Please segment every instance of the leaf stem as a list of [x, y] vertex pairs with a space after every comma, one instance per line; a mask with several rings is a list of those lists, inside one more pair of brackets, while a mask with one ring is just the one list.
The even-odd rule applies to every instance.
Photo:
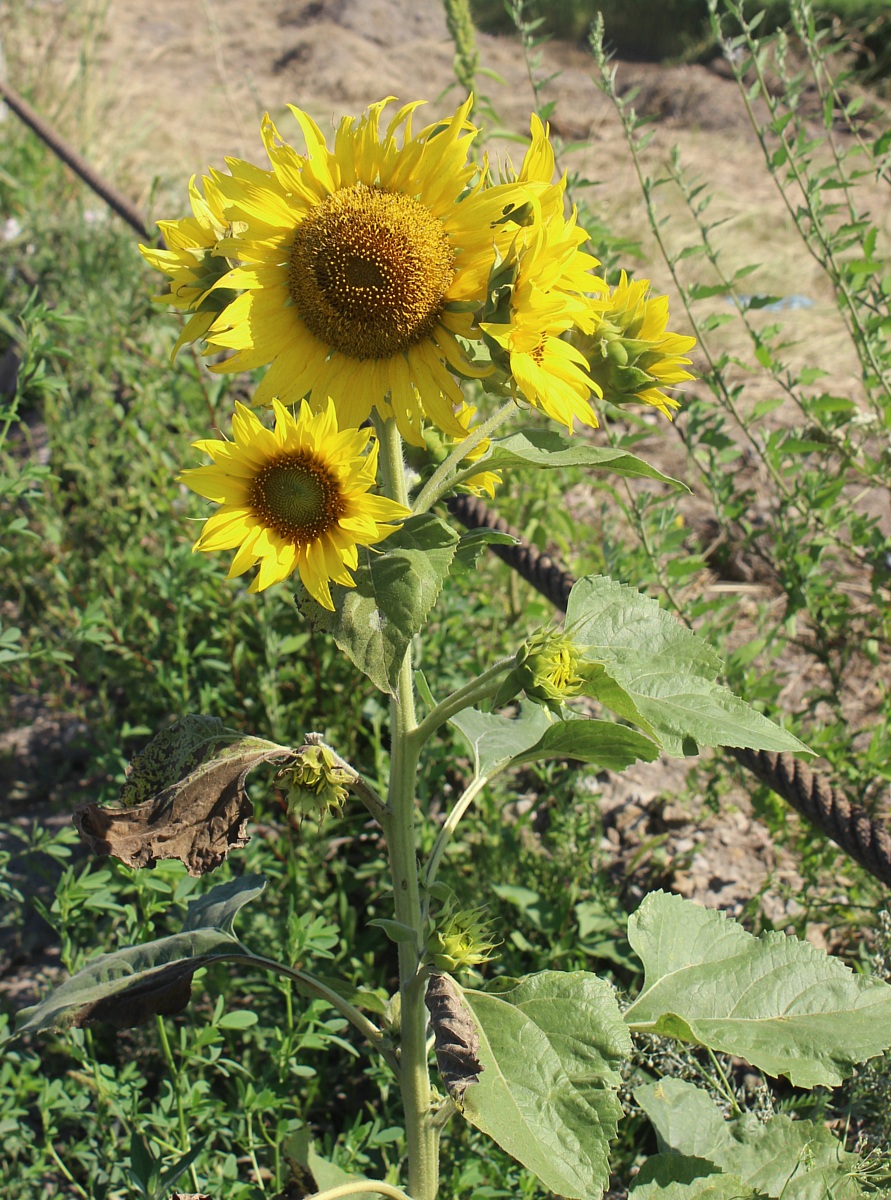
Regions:
[[482, 775], [477, 777], [469, 784], [451, 810], [440, 830], [422, 873], [422, 880], [424, 888], [428, 890], [435, 880], [439, 865], [447, 847], [460, 821], [481, 790], [489, 781], [489, 776]]
[[383, 1182], [363, 1179], [342, 1184], [308, 1196], [306, 1200], [338, 1200], [342, 1197], [371, 1191], [392, 1198], [392, 1200], [413, 1200], [407, 1194], [400, 1189]]
[[310, 974], [276, 961], [247, 952], [227, 954], [227, 959], [247, 965], [259, 966], [291, 979], [316, 998], [324, 1000], [349, 1021], [387, 1062], [398, 1076], [399, 1072], [399, 1062], [395, 1053], [387, 1044], [386, 1035], [360, 1011], [337, 993]]
[[[415, 514], [425, 513], [447, 492], [451, 490], [457, 480], [457, 476], [452, 477], [461, 462], [516, 411], [516, 403], [511, 399], [503, 405], [489, 418], [473, 429], [464, 440], [458, 443], [448, 456], [436, 469], [418, 495], [412, 508]], [[474, 463], [470, 476], [485, 469], [484, 462]], [[463, 472], [459, 472], [464, 478], [469, 477]]]
[[410, 735], [419, 750], [439, 727], [459, 712], [494, 693], [499, 679], [515, 665], [515, 659], [510, 657], [498, 661], [480, 675], [436, 705], [431, 711], [415, 728]]

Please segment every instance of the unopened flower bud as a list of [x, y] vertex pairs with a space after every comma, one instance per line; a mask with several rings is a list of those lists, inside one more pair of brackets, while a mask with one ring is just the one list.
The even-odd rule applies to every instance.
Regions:
[[518, 652], [516, 659], [519, 677], [527, 696], [549, 705], [558, 705], [568, 698], [578, 695], [582, 690], [585, 680], [579, 669], [581, 664], [581, 650], [568, 635], [553, 630], [542, 630], [525, 643]]
[[477, 965], [488, 960], [497, 943], [490, 940], [491, 926], [482, 915], [483, 909], [473, 909], [440, 913], [441, 926], [430, 931], [426, 940], [426, 948], [430, 963], [439, 971], [454, 973]]

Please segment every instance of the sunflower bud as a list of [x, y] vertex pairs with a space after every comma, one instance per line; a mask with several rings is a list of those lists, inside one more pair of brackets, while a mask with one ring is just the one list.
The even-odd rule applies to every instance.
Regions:
[[585, 683], [585, 677], [580, 670], [582, 663], [582, 651], [570, 637], [554, 630], [542, 630], [523, 645], [516, 655], [518, 675], [527, 696], [553, 707], [557, 707], [567, 699], [581, 693]]
[[297, 752], [293, 761], [280, 772], [276, 779], [286, 788], [288, 817], [299, 824], [309, 816], [317, 816], [320, 823], [328, 812], [340, 814], [348, 796], [348, 788], [356, 779], [355, 773], [339, 759], [331, 748], [319, 742], [310, 741]]
[[450, 905], [440, 915], [440, 927], [431, 929], [425, 942], [428, 960], [436, 970], [453, 973], [468, 969], [488, 960], [497, 943], [490, 940], [492, 926], [483, 916], [484, 909], [454, 910]]

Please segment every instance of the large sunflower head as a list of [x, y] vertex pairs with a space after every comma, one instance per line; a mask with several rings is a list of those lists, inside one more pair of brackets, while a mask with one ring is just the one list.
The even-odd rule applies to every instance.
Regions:
[[482, 302], [497, 244], [506, 245], [512, 234], [498, 219], [531, 185], [518, 180], [489, 188], [467, 154], [477, 131], [468, 121], [469, 100], [448, 117], [413, 132], [416, 103], [405, 105], [383, 126], [384, 100], [360, 118], [342, 120], [330, 150], [322, 133], [306, 113], [292, 107], [307, 149], [303, 155], [284, 142], [270, 118], [264, 119], [263, 138], [272, 168], [268, 173], [230, 160], [231, 176], [213, 174], [236, 232], [219, 250], [238, 262], [216, 285], [243, 292], [221, 312], [206, 334], [208, 352], [231, 351], [231, 356], [210, 369], [229, 372], [271, 364], [253, 399], [257, 405], [309, 397], [313, 408], [333, 397], [341, 426], [362, 424], [374, 406], [384, 418], [394, 418], [404, 438], [421, 445], [425, 417], [453, 438], [465, 433], [455, 414], [464, 399], [453, 374], [472, 376], [486, 372], [468, 360], [458, 339], [472, 335], [474, 305]]
[[295, 418], [278, 400], [274, 400], [275, 429], [267, 429], [250, 409], [238, 403], [232, 425], [234, 441], [202, 440], [194, 445], [212, 457], [213, 464], [183, 471], [181, 478], [192, 490], [221, 506], [207, 521], [194, 549], [203, 551], [236, 550], [227, 578], [237, 577], [256, 565], [259, 569], [248, 590], [257, 592], [285, 579], [296, 570], [308, 592], [322, 606], [333, 610], [330, 582], [349, 587], [356, 586], [350, 571], [358, 566], [357, 546], [372, 546], [393, 533], [410, 511], [392, 500], [370, 492], [376, 481], [378, 446], [370, 430], [340, 429], [331, 400], [315, 415], [303, 401]]
[[619, 283], [612, 293], [594, 305], [594, 318], [584, 345], [590, 361], [590, 374], [602, 390], [605, 399], [616, 404], [643, 402], [657, 408], [670, 418], [680, 405], [678, 400], [663, 390], [694, 378], [684, 367], [691, 363], [685, 355], [696, 345], [696, 338], [668, 332], [669, 306], [668, 296], [650, 297], [648, 279], [629, 282], [623, 270]]

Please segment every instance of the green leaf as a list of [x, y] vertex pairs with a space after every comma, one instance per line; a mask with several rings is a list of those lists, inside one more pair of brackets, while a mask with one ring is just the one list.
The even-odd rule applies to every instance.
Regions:
[[391, 941], [398, 943], [417, 943], [418, 933], [414, 928], [398, 921], [387, 918], [376, 918], [367, 923], [382, 929]]
[[359, 567], [353, 572], [356, 588], [337, 588], [334, 593], [335, 613], [329, 612], [304, 595], [299, 597], [299, 607], [317, 626], [329, 632], [340, 649], [381, 691], [395, 694], [399, 670], [411, 639], [422, 629], [449, 572], [459, 538], [458, 533], [438, 517], [428, 513], [408, 518], [403, 526], [378, 547], [359, 549]]
[[652, 762], [659, 756], [659, 747], [650, 739], [636, 731], [615, 722], [583, 718], [552, 721], [538, 742], [512, 760], [512, 766], [553, 758], [564, 758], [591, 763], [615, 771], [621, 771], [637, 760]]
[[566, 628], [579, 646], [587, 647], [583, 657], [603, 669], [591, 679], [586, 693], [657, 738], [668, 753], [679, 757], [696, 752], [696, 746], [736, 746], [777, 751], [810, 751], [799, 740], [754, 710], [715, 680], [724, 665], [710, 645], [684, 627], [654, 601], [634, 589], [603, 576], [588, 576], [575, 583], [567, 605]]
[[218, 1027], [224, 1029], [245, 1029], [253, 1026], [257, 1023], [259, 1018], [256, 1013], [246, 1010], [235, 1010], [222, 1015], [217, 1023]]
[[[761, 1123], [750, 1113], [727, 1121], [707, 1094], [688, 1082], [669, 1078], [635, 1089], [634, 1096], [654, 1126], [661, 1147], [675, 1151], [678, 1156], [697, 1156], [693, 1159], [680, 1157], [681, 1163], [706, 1160], [759, 1193], [780, 1200], [855, 1200], [863, 1193], [856, 1176], [859, 1156], [849, 1153], [825, 1125], [806, 1120], [794, 1121], [782, 1114]], [[640, 1175], [647, 1179], [654, 1170], [646, 1164]], [[659, 1155], [663, 1162], [676, 1156]]]
[[809, 943], [773, 931], [756, 938], [721, 912], [705, 909], [679, 897], [656, 891], [647, 896], [628, 924], [628, 940], [645, 965], [645, 980], [639, 995], [624, 1015], [632, 1030], [671, 1036], [738, 1056], [771, 1075], [785, 1075], [797, 1087], [836, 1086], [851, 1074], [854, 1065], [884, 1052], [891, 1044], [891, 986], [874, 977], [859, 975]]
[[490, 777], [505, 766], [512, 759], [533, 745], [542, 737], [550, 722], [547, 714], [541, 706], [530, 704], [523, 707], [519, 717], [511, 719], [493, 714], [483, 713], [473, 708], [465, 709], [452, 718], [451, 722], [463, 735], [469, 744], [474, 756], [474, 776]]
[[609, 1180], [608, 1146], [623, 1112], [614, 1092], [621, 1080], [616, 1068], [630, 1054], [630, 1041], [610, 984], [587, 972], [544, 972], [516, 981], [506, 981], [502, 991], [464, 992], [480, 1029], [480, 1081], [468, 1087], [464, 1099], [464, 1116], [532, 1172], [552, 1191], [571, 1200], [598, 1200]]
[[749, 1200], [753, 1195], [753, 1189], [745, 1184], [738, 1176], [722, 1172], [716, 1165], [701, 1158], [688, 1157], [678, 1154], [662, 1154], [649, 1157], [643, 1164], [631, 1190], [634, 1200]]
[[246, 876], [218, 887], [190, 904], [182, 932], [152, 942], [95, 957], [37, 1005], [19, 1012], [16, 1036], [49, 1028], [79, 1027], [106, 1020], [118, 1029], [130, 1028], [157, 1014], [167, 1015], [183, 1010], [190, 997], [192, 976], [199, 968], [234, 955], [241, 957], [250, 954], [232, 934], [232, 919], [239, 908], [260, 894], [266, 883], [260, 876]]
[[[284, 1141], [283, 1148], [301, 1182], [305, 1184], [304, 1173], [309, 1173], [312, 1186], [308, 1186], [303, 1189], [305, 1193], [322, 1191], [345, 1184], [350, 1184], [363, 1181], [365, 1177], [352, 1175], [322, 1157], [316, 1152], [308, 1130], [302, 1127]], [[351, 1200], [379, 1200], [379, 1193], [372, 1191], [351, 1193]]]
[[489, 454], [479, 462], [480, 470], [530, 466], [540, 469], [560, 469], [568, 467], [582, 467], [607, 470], [614, 475], [649, 478], [689, 491], [684, 484], [664, 474], [643, 460], [624, 450], [612, 447], [594, 446], [577, 437], [568, 438], [550, 430], [526, 429], [492, 442]]
[[215, 887], [202, 896], [192, 899], [188, 906], [182, 929], [183, 933], [201, 929], [213, 928], [234, 937], [234, 918], [242, 907], [260, 895], [266, 886], [266, 880], [260, 875], [246, 875]]
[[455, 563], [467, 568], [473, 566], [484, 549], [490, 545], [517, 545], [518, 539], [514, 536], [504, 532], [486, 527], [482, 527], [461, 533], [455, 556]]
[[475, 776], [490, 777], [507, 766], [554, 758], [564, 758], [593, 763], [614, 770], [621, 770], [636, 760], [653, 761], [658, 755], [658, 747], [649, 739], [637, 732], [611, 722], [582, 718], [553, 720], [541, 705], [529, 704], [523, 707], [518, 718], [509, 718], [472, 709], [464, 710], [451, 720], [464, 736], [473, 751]]

